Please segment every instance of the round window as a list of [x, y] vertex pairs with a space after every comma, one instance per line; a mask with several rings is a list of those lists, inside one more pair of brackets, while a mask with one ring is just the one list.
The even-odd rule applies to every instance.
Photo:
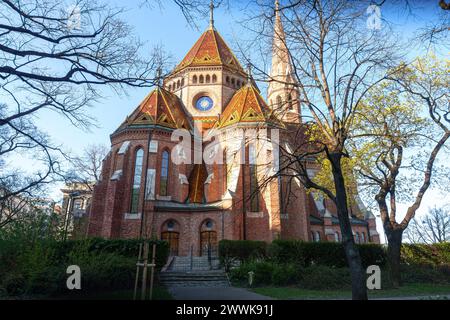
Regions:
[[213, 101], [210, 97], [206, 96], [202, 96], [197, 100], [195, 105], [196, 109], [200, 110], [201, 111], [206, 111], [210, 110], [213, 106], [214, 105]]
[[211, 229], [213, 225], [212, 221], [210, 220], [209, 219], [206, 223], [206, 227], [209, 229]]
[[175, 225], [174, 221], [169, 221], [167, 224], [168, 229], [169, 231], [173, 230], [173, 229]]

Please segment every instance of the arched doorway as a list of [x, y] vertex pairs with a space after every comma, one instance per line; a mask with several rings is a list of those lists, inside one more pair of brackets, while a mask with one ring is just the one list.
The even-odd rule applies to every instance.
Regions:
[[179, 240], [179, 226], [177, 222], [173, 220], [169, 220], [163, 224], [162, 229], [161, 236], [161, 240], [166, 241], [169, 243], [169, 255], [172, 256], [177, 256], [178, 254]]
[[209, 255], [208, 254], [209, 249], [212, 256], [216, 256], [217, 254], [218, 249], [217, 244], [217, 232], [213, 229], [215, 229], [215, 225], [213, 221], [209, 219], [203, 222], [201, 226], [200, 233], [200, 255], [203, 256]]

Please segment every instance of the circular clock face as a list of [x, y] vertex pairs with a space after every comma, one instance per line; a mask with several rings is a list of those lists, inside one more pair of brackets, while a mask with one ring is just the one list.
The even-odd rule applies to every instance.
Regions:
[[213, 106], [213, 101], [210, 97], [206, 96], [202, 96], [196, 101], [196, 105], [195, 106], [198, 110], [202, 111], [206, 111], [210, 110]]

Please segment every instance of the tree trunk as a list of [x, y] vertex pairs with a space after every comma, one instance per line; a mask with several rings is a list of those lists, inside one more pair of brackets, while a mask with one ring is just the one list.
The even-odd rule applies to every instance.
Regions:
[[403, 229], [395, 229], [387, 232], [386, 231], [386, 235], [388, 240], [388, 264], [390, 280], [394, 288], [400, 287], [401, 283], [400, 260], [402, 239]]
[[357, 300], [367, 300], [367, 291], [365, 277], [365, 273], [363, 269], [359, 252], [355, 245], [349, 215], [344, 177], [342, 172], [341, 161], [342, 154], [339, 153], [335, 154], [329, 154], [329, 159], [332, 164], [332, 169], [336, 193], [336, 204], [342, 237], [343, 244], [347, 260], [351, 275], [352, 287], [352, 299]]

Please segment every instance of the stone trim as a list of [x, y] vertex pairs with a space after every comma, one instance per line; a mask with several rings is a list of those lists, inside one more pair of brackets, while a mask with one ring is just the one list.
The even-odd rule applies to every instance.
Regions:
[[149, 152], [152, 153], [157, 153], [158, 151], [158, 141], [154, 140], [150, 140], [149, 145]]
[[126, 153], [126, 150], [127, 152], [129, 145], [130, 147], [130, 141], [125, 141], [121, 146], [118, 152], [118, 154], [122, 154]]
[[141, 213], [125, 213], [124, 218], [126, 220], [136, 220], [141, 219]]
[[119, 180], [122, 175], [123, 171], [121, 170], [116, 170], [111, 177], [111, 180]]
[[246, 215], [249, 218], [260, 218], [264, 217], [264, 212], [247, 212]]
[[159, 200], [167, 201], [171, 201], [171, 196], [164, 196], [156, 195], [156, 199]]

